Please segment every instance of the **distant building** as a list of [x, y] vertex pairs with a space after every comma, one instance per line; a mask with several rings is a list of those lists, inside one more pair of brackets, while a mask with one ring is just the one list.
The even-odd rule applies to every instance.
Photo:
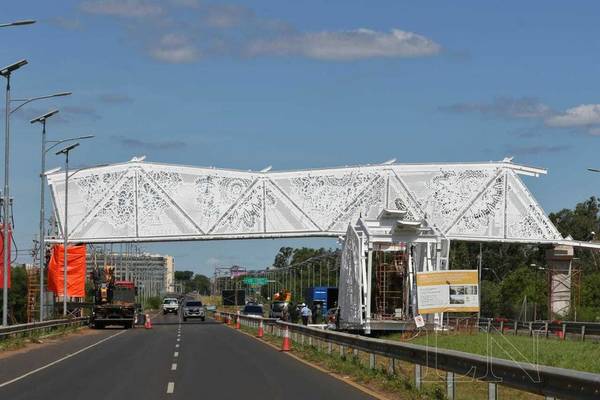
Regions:
[[97, 248], [93, 251], [88, 251], [86, 258], [86, 267], [88, 276], [95, 266], [102, 268], [105, 265], [110, 265], [115, 267], [115, 272], [117, 280], [130, 280], [135, 282], [139, 289], [144, 289], [149, 295], [157, 295], [174, 291], [174, 256], [144, 253], [104, 253], [101, 248]]

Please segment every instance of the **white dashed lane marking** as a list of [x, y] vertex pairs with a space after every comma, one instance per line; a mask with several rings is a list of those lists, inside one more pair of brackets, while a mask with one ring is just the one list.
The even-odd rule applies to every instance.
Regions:
[[179, 348], [179, 344], [175, 344], [177, 345], [174, 347]]
[[174, 352], [174, 357], [178, 357], [179, 356], [179, 352]]
[[167, 386], [166, 394], [170, 394], [174, 393], [174, 382], [169, 382]]
[[172, 369], [173, 371], [177, 369], [177, 364], [175, 363], [173, 363], [171, 367], [171, 371]]

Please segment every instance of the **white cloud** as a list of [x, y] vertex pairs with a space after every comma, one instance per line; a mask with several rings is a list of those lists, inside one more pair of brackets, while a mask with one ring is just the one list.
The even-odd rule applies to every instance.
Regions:
[[470, 103], [458, 103], [447, 106], [440, 107], [440, 110], [458, 113], [477, 113], [486, 116], [490, 116], [514, 119], [529, 119], [539, 121], [549, 128], [562, 129], [568, 129], [582, 131], [591, 135], [600, 136], [600, 104], [583, 104], [569, 108], [563, 111], [554, 110], [547, 105], [532, 97], [513, 98], [507, 97], [500, 97], [489, 103], [476, 102]]
[[[257, 16], [253, 10], [244, 6], [197, 0], [83, 0], [79, 8], [88, 14], [101, 15], [114, 18], [127, 32], [132, 43], [140, 44], [147, 54], [160, 61], [172, 63], [183, 63], [214, 56], [230, 55], [237, 56], [296, 56], [322, 60], [337, 60], [344, 61], [373, 58], [391, 57], [404, 58], [437, 55], [441, 50], [441, 46], [432, 40], [416, 33], [396, 29], [386, 32], [363, 29], [343, 31], [328, 31], [300, 32], [283, 21]], [[176, 35], [169, 32], [176, 28], [180, 34]]]
[[448, 106], [440, 107], [442, 110], [457, 113], [477, 113], [488, 116], [488, 115], [506, 118], [542, 118], [552, 114], [552, 110], [546, 105], [541, 102], [536, 98], [528, 97], [512, 98], [514, 97], [498, 97], [490, 103], [483, 103], [479, 102], [469, 103], [458, 103]]
[[545, 120], [546, 126], [561, 128], [582, 127], [594, 125], [600, 125], [600, 104], [583, 104], [566, 110], [562, 113], [550, 117]]
[[253, 12], [247, 8], [241, 6], [231, 5], [214, 5], [206, 8], [206, 16], [204, 20], [210, 27], [225, 29], [235, 27], [251, 21], [256, 20]]
[[198, 50], [185, 35], [170, 33], [162, 36], [157, 45], [150, 49], [150, 55], [160, 61], [177, 64], [193, 62], [199, 58], [200, 54]]
[[378, 32], [367, 29], [360, 29], [351, 31], [329, 32], [312, 32], [295, 35], [288, 35], [271, 39], [256, 40], [248, 45], [247, 50], [250, 55], [295, 55], [324, 60], [350, 60], [380, 57], [420, 57], [438, 54], [441, 50], [441, 46], [430, 39], [415, 33], [394, 29], [390, 33]]
[[155, 2], [146, 0], [97, 0], [93, 1], [85, 1], [79, 6], [83, 11], [92, 14], [108, 15], [122, 17], [134, 17], [138, 18], [156, 16], [163, 13], [163, 8]]

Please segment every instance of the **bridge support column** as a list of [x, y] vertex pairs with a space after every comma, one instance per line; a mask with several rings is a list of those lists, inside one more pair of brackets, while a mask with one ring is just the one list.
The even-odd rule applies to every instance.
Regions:
[[550, 249], [546, 250], [546, 258], [548, 269], [549, 297], [549, 312], [548, 319], [561, 319], [567, 316], [571, 310], [571, 291], [573, 270], [572, 261], [574, 257], [574, 250], [572, 246], [558, 245]]

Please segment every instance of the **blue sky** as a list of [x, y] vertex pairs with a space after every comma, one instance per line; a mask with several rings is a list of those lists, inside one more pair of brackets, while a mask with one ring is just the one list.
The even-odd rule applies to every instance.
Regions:
[[[0, 29], [0, 65], [26, 58], [31, 63], [13, 75], [14, 97], [36, 96], [66, 90], [75, 92], [72, 97], [33, 103], [12, 119], [12, 193], [16, 200], [15, 211], [16, 237], [20, 249], [28, 249], [37, 230], [39, 195], [39, 126], [31, 126], [26, 120], [54, 107], [61, 109], [60, 117], [47, 124], [51, 139], [94, 133], [96, 140], [82, 144], [72, 156], [75, 166], [124, 161], [135, 155], [146, 155], [148, 161], [248, 169], [264, 168], [285, 169], [381, 162], [394, 157], [400, 162], [485, 161], [514, 156], [516, 162], [549, 168], [549, 176], [525, 181], [547, 212], [570, 206], [596, 193], [600, 177], [587, 172], [586, 167], [599, 166], [597, 151], [600, 140], [600, 82], [597, 78], [600, 61], [600, 4], [592, 1], [564, 2], [545, 1], [515, 2], [302, 1], [107, 0], [50, 2], [21, 0], [3, 5], [2, 22], [28, 18], [38, 19], [36, 25]], [[177, 267], [211, 274], [214, 265], [237, 263], [254, 268], [269, 264], [281, 245], [335, 246], [332, 240], [267, 240], [146, 245], [147, 250], [173, 253]], [[63, 161], [52, 155], [48, 166], [59, 165]], [[20, 261], [28, 261], [27, 253], [20, 253]]]

